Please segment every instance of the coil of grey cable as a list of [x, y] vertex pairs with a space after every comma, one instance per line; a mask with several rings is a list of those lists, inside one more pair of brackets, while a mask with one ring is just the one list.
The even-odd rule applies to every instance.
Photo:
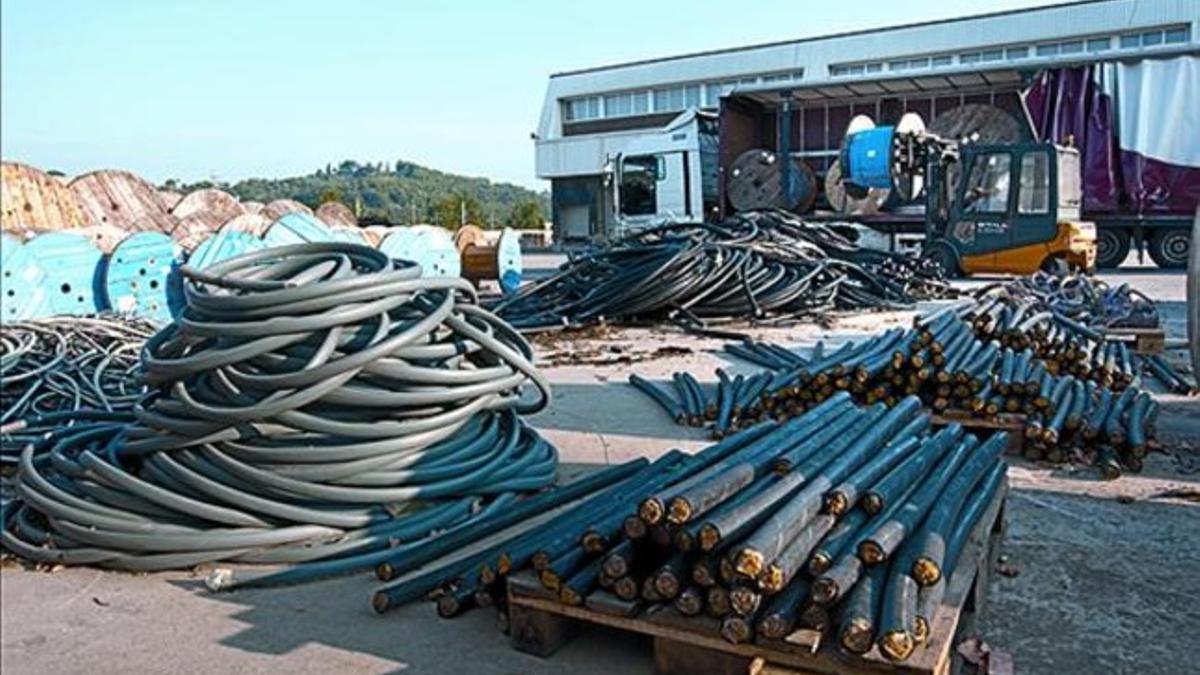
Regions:
[[241, 256], [200, 271], [184, 267], [186, 307], [177, 321], [148, 340], [141, 355], [143, 378], [151, 391], [134, 409], [132, 423], [101, 419], [64, 430], [22, 450], [13, 495], [3, 506], [3, 546], [33, 562], [95, 565], [132, 570], [179, 568], [214, 561], [277, 563], [336, 562], [417, 540], [503, 507], [519, 492], [539, 489], [554, 482], [557, 452], [519, 418], [546, 405], [550, 387], [533, 366], [531, 348], [513, 329], [477, 305], [472, 285], [458, 278], [422, 278], [417, 267], [356, 244], [324, 243], [278, 247]]

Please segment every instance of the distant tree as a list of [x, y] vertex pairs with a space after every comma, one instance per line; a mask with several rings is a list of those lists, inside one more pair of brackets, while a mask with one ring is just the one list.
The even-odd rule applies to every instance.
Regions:
[[464, 222], [462, 218], [465, 212], [465, 223], [481, 225], [485, 222], [484, 212], [478, 199], [471, 195], [460, 192], [445, 196], [436, 203], [434, 215], [435, 223], [448, 229], [457, 229]]
[[542, 204], [537, 201], [529, 200], [520, 202], [514, 205], [505, 222], [505, 226], [517, 229], [542, 229], [545, 219]]
[[342, 195], [340, 191], [337, 187], [331, 186], [324, 189], [320, 194], [318, 200], [319, 204], [322, 204], [330, 202], [342, 202]]

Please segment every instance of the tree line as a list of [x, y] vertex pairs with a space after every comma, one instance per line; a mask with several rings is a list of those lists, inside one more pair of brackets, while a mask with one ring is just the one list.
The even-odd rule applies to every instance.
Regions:
[[549, 217], [548, 192], [537, 192], [509, 183], [497, 183], [484, 178], [468, 177], [435, 170], [402, 160], [397, 161], [392, 165], [345, 160], [335, 165], [331, 163], [309, 175], [277, 179], [253, 178], [229, 184], [204, 181], [188, 185], [170, 179], [163, 187], [184, 192], [207, 187], [219, 187], [246, 201], [268, 202], [283, 198], [293, 199], [314, 208], [325, 202], [338, 201], [350, 207], [364, 224], [410, 225], [420, 223], [430, 223], [453, 229], [464, 223], [490, 228], [511, 227], [523, 229], [539, 229]]

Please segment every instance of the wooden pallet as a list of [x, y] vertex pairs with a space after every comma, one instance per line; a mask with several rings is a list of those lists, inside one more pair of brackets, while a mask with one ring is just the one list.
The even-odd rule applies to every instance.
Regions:
[[970, 536], [947, 587], [945, 599], [932, 620], [930, 641], [903, 664], [891, 663], [874, 649], [863, 658], [844, 654], [814, 631], [800, 630], [780, 641], [734, 645], [719, 637], [716, 620], [708, 617], [682, 617], [669, 604], [645, 608], [638, 602], [624, 602], [601, 590], [591, 595], [583, 608], [563, 605], [527, 572], [508, 579], [509, 639], [515, 649], [546, 658], [576, 635], [580, 628], [593, 623], [653, 637], [654, 671], [659, 675], [727, 675], [770, 672], [776, 675], [861, 675], [876, 674], [949, 675], [955, 662], [954, 645], [974, 630], [974, 618], [984, 608], [990, 572], [994, 566], [1005, 527], [1005, 501], [1008, 490], [1007, 478]]
[[1166, 338], [1164, 329], [1159, 327], [1151, 328], [1110, 328], [1105, 330], [1104, 336], [1107, 341], [1117, 341], [1129, 344], [1135, 353], [1147, 355], [1164, 353]]
[[943, 427], [955, 422], [963, 426], [966, 431], [979, 430], [989, 435], [997, 431], [1005, 431], [1009, 433], [1006, 453], [1010, 455], [1019, 455], [1023, 452], [1027, 421], [1026, 416], [1019, 413], [1001, 413], [992, 418], [980, 418], [965, 410], [946, 410], [940, 413], [931, 413], [931, 423], [936, 427]]

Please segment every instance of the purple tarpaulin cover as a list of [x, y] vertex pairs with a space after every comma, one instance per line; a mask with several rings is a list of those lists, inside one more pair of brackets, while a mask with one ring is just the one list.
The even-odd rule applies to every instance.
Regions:
[[1021, 96], [1036, 138], [1080, 148], [1084, 210], [1099, 212], [1132, 211], [1141, 214], [1192, 214], [1200, 201], [1200, 58], [1188, 56], [1169, 59], [1147, 60], [1131, 64], [1106, 64], [1041, 70]]

